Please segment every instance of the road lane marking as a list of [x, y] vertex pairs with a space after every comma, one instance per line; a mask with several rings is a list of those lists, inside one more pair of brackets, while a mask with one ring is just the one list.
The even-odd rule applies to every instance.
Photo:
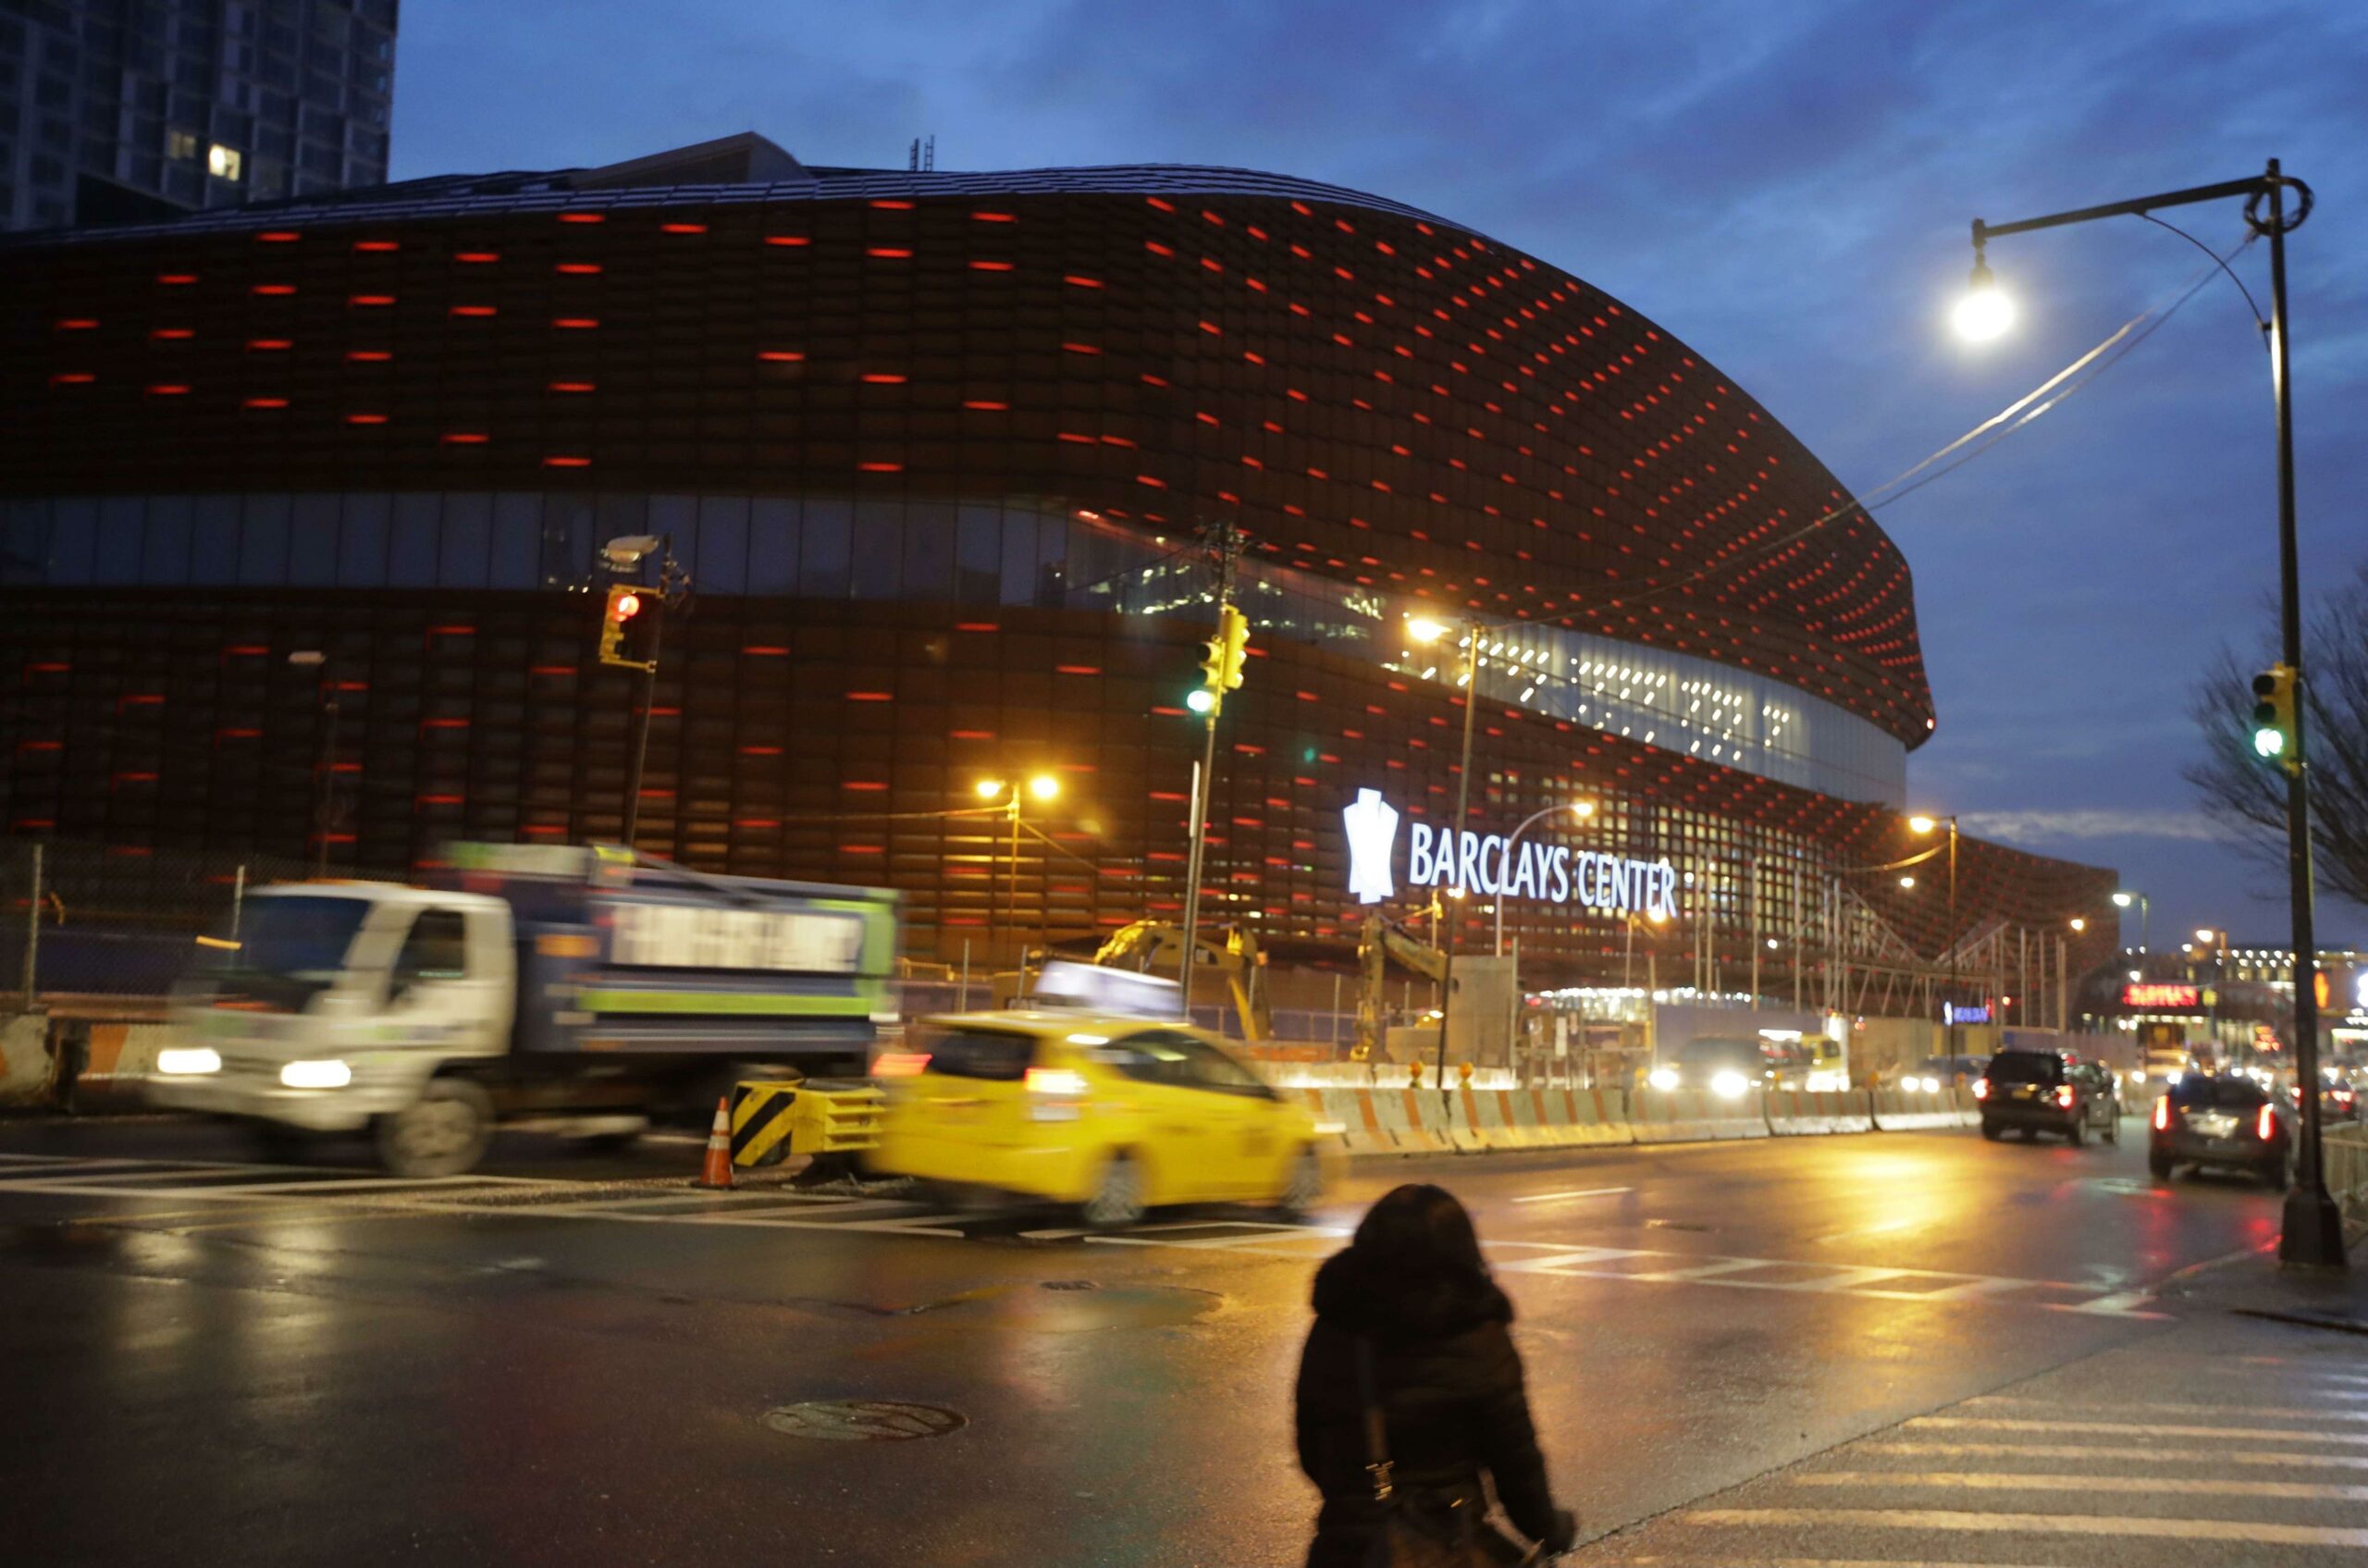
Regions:
[[[2184, 1414], [2215, 1414], [2261, 1418], [2360, 1422], [2368, 1421], [2368, 1411], [2340, 1410], [2311, 1406], [2249, 1406], [2170, 1402], [2137, 1402], [2087, 1405], [2067, 1405], [2053, 1400], [2023, 1396], [1988, 1395], [1973, 1397], [1962, 1401], [1965, 1406], [2038, 1405], [2049, 1408], [2112, 1413]], [[2349, 1399], [2353, 1396], [2339, 1395], [2331, 1397]]]
[[1634, 1191], [1633, 1187], [1621, 1186], [1594, 1189], [1560, 1191], [1516, 1197], [1511, 1200], [1514, 1204], [1529, 1204], [1556, 1202], [1627, 1193]]
[[1911, 1417], [1904, 1426], [1913, 1427], [2039, 1432], [2074, 1432], [2105, 1434], [2132, 1434], [2257, 1440], [2290, 1440], [2300, 1435], [2321, 1444], [2368, 1445], [2368, 1434], [2298, 1432], [2290, 1428], [2235, 1428], [2148, 1423], [1936, 1416]]
[[1833, 1471], [1791, 1476], [1794, 1485], [1818, 1487], [1903, 1487], [2009, 1491], [2113, 1492], [2164, 1495], [2195, 1495], [2325, 1501], [2368, 1501], [2368, 1486], [2275, 1481], [2238, 1481], [2207, 1477], [2109, 1476], [2048, 1473]]
[[[2368, 1455], [2323, 1454], [2296, 1451], [2243, 1451], [2222, 1448], [2152, 1448], [2139, 1446], [2105, 1445], [1893, 1441], [1864, 1441], [1850, 1451], [1939, 1457], [2046, 1457], [2076, 1461], [2104, 1460], [2273, 1466], [2277, 1467], [2368, 1469]], [[2101, 1486], [2114, 1478], [2100, 1477]]]
[[2322, 1546], [2368, 1549], [2368, 1528], [2294, 1525], [2234, 1520], [2070, 1514], [1999, 1513], [1940, 1510], [1828, 1510], [1799, 1508], [1702, 1510], [1679, 1515], [1682, 1522], [1706, 1525], [1753, 1528], [1862, 1527], [1908, 1530], [2045, 1534], [2223, 1541], [2257, 1545]]

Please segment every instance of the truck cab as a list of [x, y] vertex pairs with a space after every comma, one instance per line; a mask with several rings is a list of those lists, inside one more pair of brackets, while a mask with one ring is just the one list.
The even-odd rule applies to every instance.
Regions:
[[236, 933], [202, 940], [200, 959], [174, 994], [175, 1045], [162, 1056], [149, 1098], [159, 1107], [250, 1117], [302, 1132], [357, 1131], [416, 1105], [438, 1070], [457, 1060], [500, 1058], [510, 1049], [517, 982], [512, 907], [500, 898], [380, 883], [297, 884], [262, 890], [244, 903]]

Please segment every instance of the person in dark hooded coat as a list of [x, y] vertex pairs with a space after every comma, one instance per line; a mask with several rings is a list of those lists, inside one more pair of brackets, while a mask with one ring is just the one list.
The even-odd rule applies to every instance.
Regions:
[[1323, 1495], [1308, 1568], [1363, 1568], [1383, 1517], [1371, 1477], [1358, 1352], [1360, 1340], [1371, 1347], [1373, 1376], [1385, 1417], [1393, 1483], [1400, 1506], [1452, 1530], [1471, 1529], [1492, 1554], [1517, 1562], [1523, 1553], [1486, 1524], [1486, 1475], [1513, 1526], [1552, 1553], [1570, 1548], [1576, 1520], [1555, 1506], [1526, 1401], [1522, 1364], [1510, 1335], [1511, 1304], [1489, 1277], [1469, 1215], [1452, 1194], [1435, 1185], [1409, 1183], [1385, 1195], [1369, 1210], [1349, 1246], [1319, 1267], [1312, 1295], [1315, 1319], [1304, 1348], [1296, 1388], [1297, 1446], [1301, 1466]]

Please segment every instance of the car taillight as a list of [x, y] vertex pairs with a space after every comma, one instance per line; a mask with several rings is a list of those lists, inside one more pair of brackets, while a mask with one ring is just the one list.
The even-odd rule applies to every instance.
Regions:
[[1975, 1080], [1971, 1087], [1972, 1093], [1977, 1100], [1986, 1100], [1990, 1091], [1990, 1086], [1986, 1078]]
[[2264, 1103], [2259, 1108], [2256, 1119], [2256, 1132], [2260, 1141], [2268, 1142], [2275, 1138], [2276, 1128], [2275, 1110], [2272, 1104]]
[[1032, 1093], [1069, 1096], [1082, 1095], [1088, 1092], [1088, 1081], [1082, 1074], [1072, 1069], [1032, 1067], [1027, 1069], [1024, 1081], [1026, 1090]]
[[2061, 1085], [2055, 1089], [2055, 1099], [2060, 1107], [2069, 1109], [2075, 1104], [2076, 1091], [2072, 1085]]
[[2157, 1130], [2168, 1130], [2172, 1105], [2166, 1095], [2156, 1101], [2152, 1120], [2152, 1128]]

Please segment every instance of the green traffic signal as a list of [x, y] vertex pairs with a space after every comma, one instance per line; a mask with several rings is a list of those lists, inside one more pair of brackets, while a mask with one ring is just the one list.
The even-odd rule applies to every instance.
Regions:
[[2294, 764], [2295, 673], [2291, 667], [2281, 664], [2258, 673], [2251, 684], [2257, 700], [2251, 713], [2251, 745], [2258, 758], [2290, 769]]

